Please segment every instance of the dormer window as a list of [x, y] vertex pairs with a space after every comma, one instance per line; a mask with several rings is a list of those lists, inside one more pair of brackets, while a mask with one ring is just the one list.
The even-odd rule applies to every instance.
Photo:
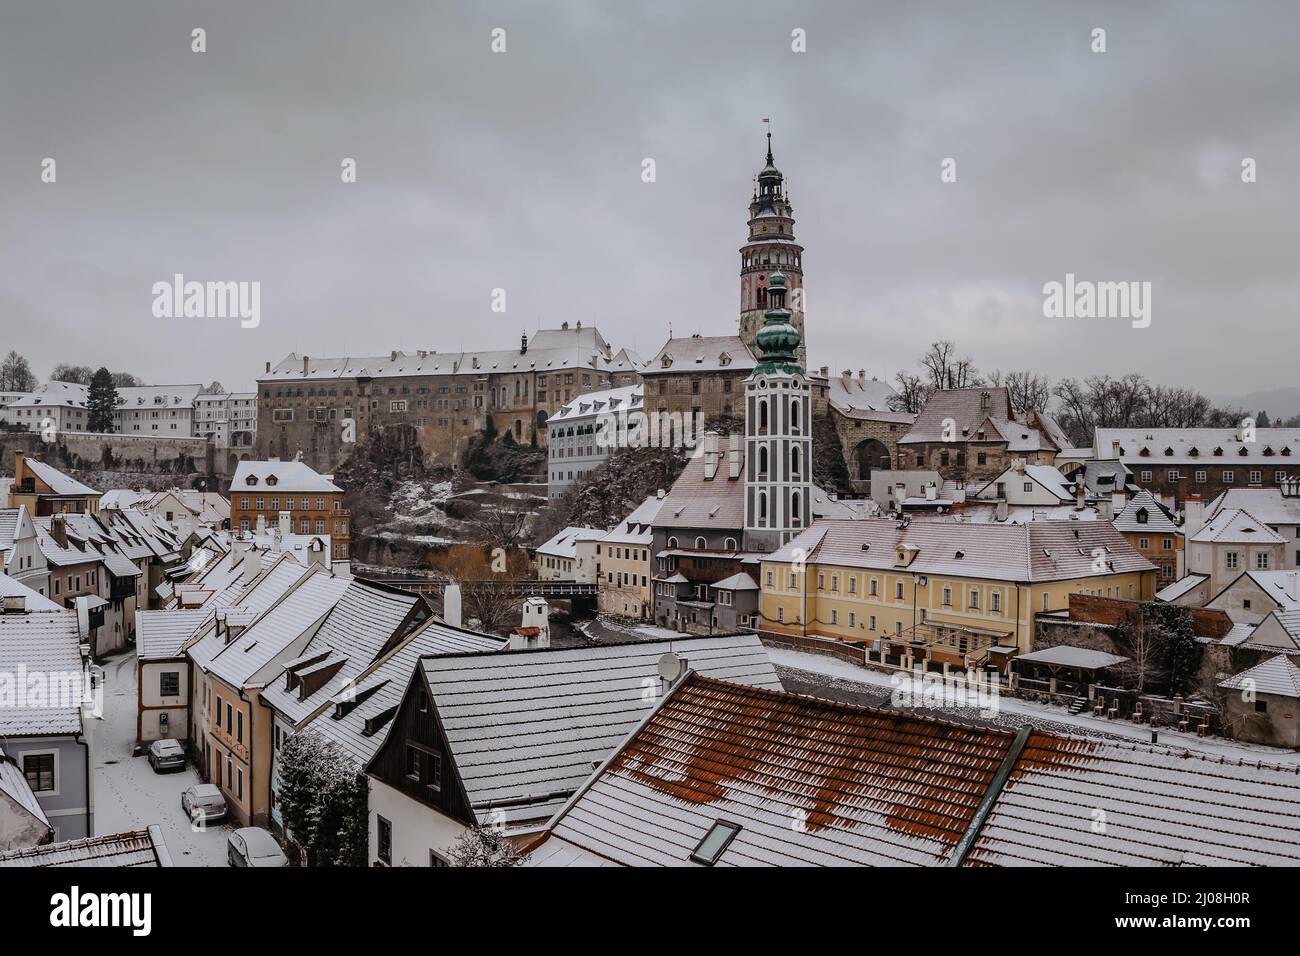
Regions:
[[1166, 447], [1163, 452], [1164, 456], [1169, 457], [1173, 456], [1173, 451], [1171, 447]]
[[246, 477], [246, 485], [253, 486], [257, 484], [258, 482], [257, 476], [251, 474]]
[[1273, 456], [1274, 452], [1271, 446], [1267, 446], [1263, 451], [1263, 456]]
[[1222, 447], [1216, 447], [1213, 452], [1214, 456], [1222, 456], [1224, 453]]
[[1150, 451], [1148, 447], [1144, 447], [1140, 450], [1139, 455], [1141, 457], [1150, 457]]
[[731, 356], [725, 352], [719, 355], [718, 359], [719, 365], [724, 367], [729, 365], [731, 362]]
[[278, 478], [274, 475], [269, 475], [266, 480], [267, 485], [275, 486], [278, 482]]
[[1239, 451], [1239, 456], [1243, 457], [1248, 456], [1249, 453], [1247, 448], [1243, 446]]
[[668, 355], [664, 355], [661, 360], [661, 368], [669, 368], [672, 363], [672, 358]]
[[1148, 523], [1149, 512], [1144, 508], [1139, 508], [1135, 515], [1137, 523], [1142, 524]]

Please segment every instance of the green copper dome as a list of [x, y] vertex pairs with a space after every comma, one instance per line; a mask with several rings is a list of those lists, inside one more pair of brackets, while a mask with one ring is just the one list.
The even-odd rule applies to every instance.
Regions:
[[796, 352], [801, 340], [800, 333], [789, 321], [791, 313], [785, 306], [786, 288], [786, 278], [779, 270], [770, 275], [767, 295], [772, 301], [772, 307], [766, 310], [764, 324], [757, 333], [756, 342], [761, 352], [761, 359], [754, 373], [771, 374], [777, 372], [799, 374], [803, 372], [796, 359]]

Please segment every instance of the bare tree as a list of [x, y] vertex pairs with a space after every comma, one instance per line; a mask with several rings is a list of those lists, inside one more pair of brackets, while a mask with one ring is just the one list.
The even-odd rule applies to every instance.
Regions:
[[55, 365], [49, 376], [50, 381], [56, 381], [89, 386], [96, 370], [88, 366], [80, 366], [63, 363]]
[[11, 349], [0, 364], [0, 391], [31, 392], [37, 387], [37, 380], [26, 358], [15, 351]]
[[1029, 412], [1046, 412], [1053, 394], [1050, 380], [1046, 376], [1027, 370], [1005, 372], [995, 371], [988, 378], [988, 385], [1007, 387], [1013, 408], [1017, 414], [1023, 415]]
[[900, 369], [895, 375], [896, 393], [890, 400], [891, 410], [916, 414], [923, 408], [933, 390], [923, 382], [920, 376]]
[[530, 513], [515, 506], [503, 504], [499, 505], [487, 505], [480, 509], [472, 522], [486, 544], [509, 551], [521, 544], [527, 533]]
[[919, 362], [930, 387], [934, 389], [952, 389], [972, 387], [981, 384], [977, 368], [969, 357], [957, 357], [955, 344], [949, 340], [941, 340], [932, 343], [929, 349], [921, 358]]

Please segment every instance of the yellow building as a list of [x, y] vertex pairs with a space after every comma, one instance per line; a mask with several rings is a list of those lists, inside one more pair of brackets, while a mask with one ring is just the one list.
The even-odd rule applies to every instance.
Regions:
[[903, 523], [893, 520], [821, 520], [762, 561], [760, 610], [761, 630], [770, 634], [826, 637], [872, 645], [903, 663], [933, 660], [961, 666], [1001, 665], [1010, 655], [1032, 651], [1035, 613], [1065, 609], [1071, 592], [1149, 601], [1155, 593], [1156, 569], [1109, 522], [1047, 521], [1020, 525], [924, 521]]
[[657, 495], [649, 497], [615, 528], [597, 542], [598, 609], [603, 614], [648, 621], [653, 619], [653, 523], [664, 501], [663, 491]]

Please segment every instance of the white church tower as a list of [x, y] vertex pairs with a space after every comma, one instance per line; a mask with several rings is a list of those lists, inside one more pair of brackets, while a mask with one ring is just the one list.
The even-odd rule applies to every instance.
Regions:
[[756, 337], [761, 359], [745, 383], [746, 459], [745, 550], [767, 552], [779, 548], [811, 523], [811, 388], [796, 356], [801, 337], [790, 321], [791, 313], [786, 307], [786, 279], [779, 270], [770, 276], [767, 294], [769, 307]]

